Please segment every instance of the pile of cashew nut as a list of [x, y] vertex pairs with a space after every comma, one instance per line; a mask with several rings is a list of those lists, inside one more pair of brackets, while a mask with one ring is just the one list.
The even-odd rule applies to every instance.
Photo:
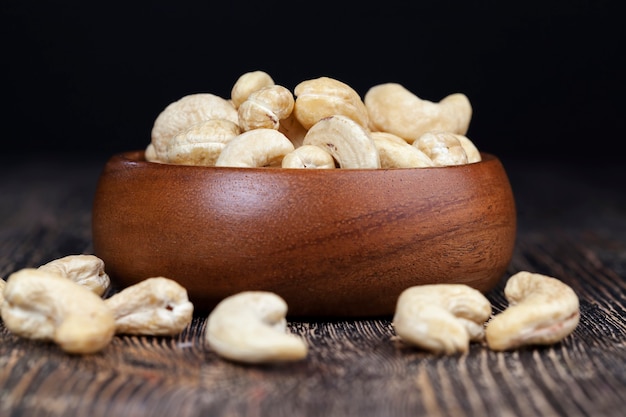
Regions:
[[[0, 313], [6, 328], [17, 336], [56, 343], [64, 351], [71, 354], [90, 354], [104, 349], [117, 334], [172, 336], [180, 333], [192, 322], [194, 307], [188, 298], [186, 289], [171, 279], [160, 277], [149, 278], [105, 298], [110, 282], [102, 260], [93, 255], [71, 255], [51, 261], [37, 268], [25, 268], [11, 274], [6, 281], [0, 279]], [[523, 271], [510, 277], [503, 292], [510, 305], [503, 311], [494, 315], [489, 301], [481, 292], [464, 284], [434, 284], [409, 287], [399, 295], [392, 323], [398, 339], [407, 345], [437, 354], [448, 355], [467, 352], [471, 342], [484, 342], [491, 350], [504, 351], [531, 345], [547, 345], [557, 343], [571, 334], [578, 325], [580, 317], [578, 297], [570, 287], [558, 279], [540, 274]], [[234, 362], [247, 363], [271, 363], [297, 361], [307, 357], [308, 347], [304, 339], [287, 331], [287, 303], [277, 294], [266, 291], [244, 291], [224, 298], [210, 313], [206, 321], [205, 342], [218, 356]]]
[[372, 86], [363, 98], [349, 85], [328, 76], [302, 81], [292, 91], [275, 82], [265, 71], [251, 71], [240, 76], [233, 85], [230, 100], [211, 93], [198, 93], [187, 95], [165, 107], [155, 120], [145, 154], [147, 161], [170, 164], [230, 167], [271, 167], [321, 169], [350, 168], [374, 169], [381, 168], [412, 168], [466, 164], [481, 161], [481, 155], [474, 143], [466, 136], [472, 115], [470, 100], [462, 93], [451, 94], [436, 102], [422, 99], [397, 82]]

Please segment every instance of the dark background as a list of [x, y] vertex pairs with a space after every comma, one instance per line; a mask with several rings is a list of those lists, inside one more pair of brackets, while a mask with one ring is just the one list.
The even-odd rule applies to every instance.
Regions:
[[234, 81], [244, 72], [260, 69], [269, 73], [276, 82], [291, 89], [302, 80], [326, 75], [346, 82], [362, 95], [375, 83], [399, 82], [419, 96], [434, 102], [453, 92], [464, 92], [473, 104], [474, 114], [468, 135], [481, 150], [494, 153], [506, 160], [521, 157], [584, 161], [621, 160], [619, 147], [624, 139], [625, 61], [623, 14], [619, 12], [617, 2], [597, 1], [411, 1], [357, 2], [344, 5], [338, 2], [202, 2], [172, 1], [130, 2], [40, 1], [3, 0], [1, 8], [3, 86], [2, 135], [4, 154], [91, 154], [105, 156], [131, 149], [143, 149], [149, 142], [152, 123], [163, 107], [189, 93], [210, 92], [228, 98]]

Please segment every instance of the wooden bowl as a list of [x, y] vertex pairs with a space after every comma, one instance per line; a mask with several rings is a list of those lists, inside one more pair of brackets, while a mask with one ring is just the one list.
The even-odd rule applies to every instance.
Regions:
[[93, 206], [93, 235], [94, 253], [103, 260], [110, 278], [123, 287], [153, 276], [164, 276], [175, 280], [185, 287], [197, 311], [209, 311], [224, 297], [245, 290], [263, 290], [275, 292], [287, 301], [290, 316], [319, 317], [366, 317], [392, 315], [400, 292], [410, 286], [435, 283], [464, 283], [484, 292], [494, 287], [503, 276], [512, 256], [516, 231], [516, 215], [514, 199], [508, 178], [499, 159], [483, 152], [481, 162], [454, 167], [365, 170], [306, 170], [302, 169], [202, 167], [159, 164], [145, 161], [143, 150], [114, 155], [106, 164], [99, 180]]

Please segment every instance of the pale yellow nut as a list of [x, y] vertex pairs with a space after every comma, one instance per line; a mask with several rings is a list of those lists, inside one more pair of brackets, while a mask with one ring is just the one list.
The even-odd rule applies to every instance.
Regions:
[[318, 146], [330, 153], [338, 164], [340, 168], [353, 169], [376, 169], [381, 167], [378, 151], [369, 131], [353, 120], [345, 116], [339, 115], [335, 115], [323, 119], [318, 122], [309, 129], [303, 141], [303, 145], [313, 145]]
[[105, 300], [106, 306], [112, 311], [115, 321], [115, 331], [119, 334], [154, 335], [177, 335], [189, 325], [193, 317], [194, 305], [189, 301], [187, 290], [175, 281], [164, 277], [152, 277], [139, 282], [124, 289]]
[[188, 129], [176, 135], [168, 145], [164, 157], [164, 162], [172, 164], [204, 166], [214, 166], [218, 158], [226, 143], [241, 133], [239, 125], [229, 120], [223, 119], [210, 119], [192, 126]]
[[486, 324], [486, 338], [489, 348], [499, 351], [508, 350], [528, 345], [547, 345], [557, 343], [572, 333], [579, 323], [580, 315], [578, 297], [571, 287], [555, 278], [526, 271], [522, 271], [515, 274], [508, 279], [504, 291], [509, 306], [502, 312], [496, 315]]
[[77, 255], [70, 255], [53, 260], [45, 264], [41, 265], [38, 269], [58, 274], [79, 284], [87, 288], [96, 294], [102, 296], [110, 286], [110, 279], [108, 275], [105, 271], [104, 261], [96, 256], [87, 254], [81, 254]]
[[300, 123], [297, 119], [292, 110], [292, 112], [287, 118], [280, 120], [278, 131], [282, 133], [293, 143], [295, 148], [301, 147], [305, 134], [306, 136], [307, 130]]
[[411, 143], [417, 138], [428, 131], [437, 130], [447, 131], [460, 134], [466, 134], [472, 114], [471, 105], [466, 96], [460, 93], [456, 93], [443, 99], [438, 103], [420, 98], [400, 84], [396, 83], [385, 83], [371, 87], [364, 96], [364, 102], [369, 114], [371, 130], [385, 131], [399, 136]]
[[103, 299], [90, 290], [59, 274], [34, 268], [26, 268], [9, 275], [3, 294], [5, 299], [1, 311], [2, 320], [9, 331], [21, 337], [39, 340], [53, 341], [65, 352], [78, 354], [87, 354], [99, 351], [108, 345], [114, 335], [115, 324], [112, 312], [106, 306]]
[[209, 314], [207, 321], [205, 338], [209, 346], [220, 356], [233, 361], [245, 363], [263, 363], [297, 361], [306, 357], [308, 349], [304, 340], [297, 336], [288, 332], [286, 316], [288, 306], [283, 298], [271, 292], [261, 291], [245, 291], [226, 297]]
[[272, 85], [253, 92], [248, 97], [240, 106], [238, 110], [239, 125], [243, 131], [261, 128], [279, 129], [281, 120], [285, 119], [291, 115], [294, 105], [294, 97], [290, 90], [280, 85]]
[[432, 161], [435, 166], [441, 166], [462, 165], [468, 163], [468, 157], [460, 141], [455, 134], [449, 132], [437, 131], [430, 131], [423, 134], [414, 141], [412, 145], [427, 155]]
[[271, 76], [267, 73], [258, 69], [257, 71], [246, 72], [239, 77], [234, 84], [231, 91], [231, 102], [236, 109], [248, 98], [250, 94], [262, 88], [274, 85], [275, 83]]
[[403, 139], [398, 136], [385, 132], [370, 132], [378, 151], [381, 165], [381, 168], [409, 168], [430, 167], [434, 165], [432, 160], [423, 152], [416, 147], [411, 145]]
[[483, 294], [477, 290], [463, 284], [432, 284], [410, 287], [403, 291], [398, 299], [392, 323], [397, 334], [401, 340], [410, 345], [439, 354], [444, 354], [448, 355], [468, 351], [470, 341], [480, 341], [484, 336], [483, 325], [490, 316], [491, 312], [491, 304]]
[[364, 103], [358, 93], [350, 86], [338, 80], [327, 77], [321, 77], [316, 79], [306, 80], [300, 83], [295, 87], [294, 92], [296, 99], [294, 109], [294, 113], [297, 119], [305, 129], [309, 129], [320, 120], [327, 117], [335, 115], [342, 115], [350, 118], [365, 128], [369, 128], [369, 115]]
[[331, 154], [327, 151], [318, 146], [312, 145], [302, 145], [286, 155], [285, 156], [282, 161], [282, 168], [320, 169], [335, 169], [335, 161]]
[[482, 159], [480, 152], [474, 143], [467, 136], [459, 134], [453, 134], [459, 141], [465, 152], [467, 157], [468, 163], [480, 162]]
[[229, 141], [224, 148], [216, 161], [215, 166], [222, 167], [280, 167], [284, 156], [295, 149], [291, 141], [284, 135], [276, 130], [260, 128], [244, 132]]
[[210, 93], [198, 93], [185, 96], [176, 101], [169, 104], [155, 119], [151, 134], [151, 143], [153, 144], [157, 159], [160, 159], [165, 152], [169, 143], [173, 138], [177, 134], [188, 129], [195, 124], [211, 119], [226, 119], [238, 124], [238, 116], [237, 111], [230, 101]]

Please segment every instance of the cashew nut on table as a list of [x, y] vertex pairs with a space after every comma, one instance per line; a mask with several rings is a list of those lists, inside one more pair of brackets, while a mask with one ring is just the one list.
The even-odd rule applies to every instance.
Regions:
[[1, 316], [8, 330], [21, 337], [54, 342], [63, 350], [69, 353], [80, 354], [94, 353], [106, 347], [115, 334], [130, 334], [163, 336], [179, 334], [191, 322], [194, 308], [188, 298], [186, 289], [173, 280], [162, 277], [149, 278], [128, 287], [106, 299], [101, 297], [109, 287], [110, 281], [104, 270], [104, 262], [93, 255], [68, 255], [35, 268], [25, 268], [11, 274], [6, 282], [0, 279], [0, 300]]
[[496, 315], [486, 325], [486, 338], [489, 348], [500, 351], [512, 349], [527, 345], [538, 345], [553, 344], [560, 341], [572, 333], [579, 323], [580, 315], [578, 297], [572, 288], [558, 279], [540, 274], [521, 271], [510, 277], [507, 282], [504, 290], [506, 298], [509, 302], [509, 306], [501, 313]]
[[12, 333], [22, 337], [39, 340], [53, 341], [68, 353], [84, 354], [96, 352], [108, 345], [114, 335], [115, 325], [113, 314], [105, 304], [103, 299], [86, 287], [56, 273], [34, 268], [26, 268], [9, 275], [3, 294], [5, 299], [1, 310], [1, 315], [5, 325]]
[[37, 269], [47, 271], [58, 274], [71, 280], [87, 288], [99, 296], [102, 296], [110, 286], [110, 279], [108, 275], [105, 271], [104, 262], [99, 258], [93, 255], [81, 254], [76, 255], [69, 255], [56, 259], [42, 265]]
[[392, 323], [399, 338], [406, 343], [434, 353], [450, 355], [459, 352], [468, 352], [470, 341], [481, 341], [484, 337], [484, 323], [489, 317], [492, 310], [490, 302], [480, 291], [463, 284], [432, 284], [430, 285], [421, 285], [408, 288], [401, 293], [398, 299]]
[[236, 362], [251, 363], [284, 362], [301, 360], [306, 357], [308, 348], [306, 343], [299, 337], [288, 332], [286, 319], [287, 303], [279, 296], [271, 292], [261, 291], [245, 291], [225, 298], [212, 310], [207, 319], [205, 338], [209, 346], [220, 356]]
[[[482, 156], [474, 144], [466, 135], [472, 115], [472, 108], [468, 98], [463, 93], [453, 93], [436, 102], [422, 99], [398, 83], [386, 83], [372, 86], [362, 98], [349, 84], [330, 77], [322, 77], [301, 81], [292, 91], [277, 83], [265, 71], [253, 71], [242, 74], [233, 84], [230, 100], [208, 93], [196, 93], [185, 96], [167, 106], [155, 119], [150, 143], [146, 146], [145, 155], [147, 161], [171, 164], [234, 167], [273, 167], [303, 169], [353, 168], [366, 169], [414, 168], [466, 164], [480, 161]], [[228, 140], [215, 140], [198, 126], [214, 119], [226, 120], [234, 124], [228, 130]], [[265, 129], [276, 130], [292, 143], [288, 151], [283, 142], [277, 149], [276, 138], [238, 140], [247, 133]], [[303, 145], [320, 147], [330, 155], [333, 161], [328, 161], [328, 155], [307, 149], [299, 150]]]

